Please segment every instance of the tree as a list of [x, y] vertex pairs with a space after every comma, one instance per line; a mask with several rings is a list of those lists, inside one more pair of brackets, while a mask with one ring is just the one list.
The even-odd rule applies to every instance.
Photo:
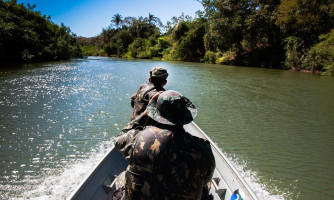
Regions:
[[19, 4], [15, 1], [0, 1], [0, 61], [19, 62], [24, 62], [68, 59], [74, 57], [81, 57], [81, 53], [76, 41], [76, 35], [72, 33], [70, 29], [63, 24], [60, 26], [50, 21], [50, 18], [43, 15], [38, 11], [32, 11], [36, 7], [29, 5], [25, 8], [24, 4]]
[[256, 7], [254, 13], [247, 17], [246, 24], [246, 29], [244, 37], [247, 46], [244, 47], [247, 53], [244, 57], [247, 61], [249, 65], [257, 66], [262, 65], [270, 67], [280, 68], [282, 60], [284, 60], [284, 49], [282, 44], [283, 36], [280, 28], [276, 23], [277, 15], [277, 11], [280, 4], [280, 0], [260, 0], [258, 3], [253, 5]]
[[[284, 34], [285, 40], [284, 38], [285, 43], [286, 55], [285, 64], [287, 68], [294, 68], [299, 70], [304, 69], [310, 69], [303, 63], [303, 59], [310, 58], [310, 54], [306, 52], [319, 42], [319, 36], [328, 32], [334, 28], [334, 2], [327, 0], [282, 0], [278, 10], [277, 22], [276, 23], [281, 29]], [[316, 68], [312, 67], [312, 71]]]
[[199, 61], [205, 54], [205, 49], [203, 40], [205, 32], [205, 28], [204, 23], [200, 19], [192, 21], [181, 21], [176, 27], [172, 34], [173, 44], [173, 48], [171, 52], [171, 56], [173, 59], [185, 61]]
[[123, 22], [122, 17], [121, 15], [117, 13], [118, 14], [115, 14], [112, 18], [111, 22], [115, 24], [118, 29], [119, 27]]
[[318, 39], [319, 35], [327, 33], [334, 27], [334, 2], [327, 0], [282, 0], [278, 10], [277, 25], [279, 25], [286, 35], [287, 37], [292, 36], [298, 37], [303, 41], [307, 48], [309, 48], [319, 41]]
[[153, 25], [163, 26], [163, 25], [160, 19], [159, 18], [154, 16], [153, 14], [149, 13], [149, 14], [148, 18], [145, 18], [146, 21], [148, 21], [149, 25], [155, 24]]
[[247, 21], [249, 17], [255, 13], [257, 4], [255, 2], [247, 0], [201, 0], [201, 2], [204, 7], [208, 21], [205, 38], [207, 50], [215, 51], [218, 49], [223, 52], [234, 48], [239, 59], [243, 50], [242, 43], [245, 38], [247, 27]]
[[330, 75], [334, 76], [334, 29], [332, 29], [329, 33], [321, 35], [319, 38], [320, 40], [321, 41], [314, 46], [308, 51], [304, 60], [303, 61], [304, 68], [307, 69], [311, 70], [314, 72], [322, 72], [323, 75]]

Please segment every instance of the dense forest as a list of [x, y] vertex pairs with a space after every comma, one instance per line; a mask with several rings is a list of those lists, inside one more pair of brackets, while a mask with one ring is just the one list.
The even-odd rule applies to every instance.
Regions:
[[70, 28], [62, 24], [59, 26], [38, 11], [34, 11], [35, 6], [18, 4], [16, 0], [0, 1], [0, 56], [1, 62], [29, 62], [67, 59], [84, 56], [112, 56], [126, 58], [155, 59], [198, 62], [295, 70], [300, 71], [306, 71], [328, 75], [334, 75], [334, 2], [329, 0], [207, 0], [196, 0], [203, 5], [204, 11], [197, 11], [195, 18], [182, 14], [178, 17], [174, 17], [164, 25], [157, 16], [149, 13], [147, 17], [124, 17], [117, 13], [111, 16], [111, 24], [102, 30], [96, 37], [88, 38], [78, 37], [71, 32]]
[[34, 11], [36, 6], [28, 4], [29, 5], [18, 4], [16, 0], [5, 1], [0, 0], [0, 62], [33, 62], [40, 61], [63, 60], [69, 59], [75, 57], [81, 57], [81, 50], [77, 44], [75, 34], [71, 33], [70, 28], [62, 24], [60, 26], [50, 21], [50, 17], [43, 15], [38, 11]]
[[194, 19], [183, 14], [178, 17], [173, 17], [164, 27], [158, 18], [150, 13], [145, 17], [122, 17], [119, 13], [113, 16], [109, 27], [104, 28], [98, 36], [91, 38], [78, 38], [77, 40], [81, 46], [85, 55], [112, 56], [127, 58], [156, 59], [200, 62], [285, 69], [334, 75], [334, 2], [327, 0], [243, 0], [197, 0], [204, 6], [204, 11], [198, 11]]

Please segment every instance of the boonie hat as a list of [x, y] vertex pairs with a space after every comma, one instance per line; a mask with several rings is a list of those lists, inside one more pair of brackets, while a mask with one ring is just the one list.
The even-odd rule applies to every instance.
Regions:
[[169, 90], [160, 94], [157, 99], [150, 102], [147, 107], [147, 113], [149, 117], [158, 122], [163, 124], [176, 125], [182, 125], [190, 123], [195, 118], [197, 114], [197, 110], [190, 100], [182, 95], [178, 92], [173, 90]]
[[167, 70], [164, 68], [158, 67], [156, 67], [151, 70], [153, 71], [150, 71], [150, 77], [159, 78], [161, 78], [166, 79], [168, 76]]

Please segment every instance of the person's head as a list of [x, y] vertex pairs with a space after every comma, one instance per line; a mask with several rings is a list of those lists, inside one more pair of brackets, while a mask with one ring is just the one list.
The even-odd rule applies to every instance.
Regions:
[[173, 90], [170, 90], [160, 93], [153, 97], [147, 107], [147, 115], [156, 121], [162, 124], [175, 125], [182, 125], [190, 123], [195, 118], [197, 114], [197, 110], [190, 100], [178, 92]]
[[168, 76], [167, 70], [163, 68], [157, 67], [156, 67], [151, 70], [153, 71], [150, 71], [150, 75], [149, 82], [153, 83], [154, 85], [161, 86], [165, 85], [167, 82], [167, 80], [166, 80]]

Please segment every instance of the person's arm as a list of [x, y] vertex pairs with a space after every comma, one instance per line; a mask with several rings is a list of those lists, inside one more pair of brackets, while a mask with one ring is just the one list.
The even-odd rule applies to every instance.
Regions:
[[202, 195], [202, 200], [209, 200], [213, 199], [212, 195], [210, 195], [211, 181], [215, 169], [216, 163], [215, 165], [215, 160], [214, 156], [212, 152], [210, 143], [206, 141], [205, 143], [206, 143], [203, 153], [204, 153], [204, 158], [205, 158], [204, 162], [206, 165], [206, 173], [204, 177], [204, 181], [205, 185], [203, 186]]
[[137, 97], [137, 93], [136, 93], [132, 95], [131, 98], [131, 105], [133, 109], [134, 106], [134, 102]]
[[134, 103], [138, 95], [146, 84], [145, 83], [141, 85], [140, 86], [135, 94], [134, 94], [130, 97], [131, 99], [131, 103], [132, 109], [134, 107]]
[[125, 157], [125, 159], [129, 161], [132, 153], [133, 144], [136, 142], [137, 134], [141, 131], [136, 129], [132, 129], [127, 132], [115, 138], [115, 146], [118, 151]]

